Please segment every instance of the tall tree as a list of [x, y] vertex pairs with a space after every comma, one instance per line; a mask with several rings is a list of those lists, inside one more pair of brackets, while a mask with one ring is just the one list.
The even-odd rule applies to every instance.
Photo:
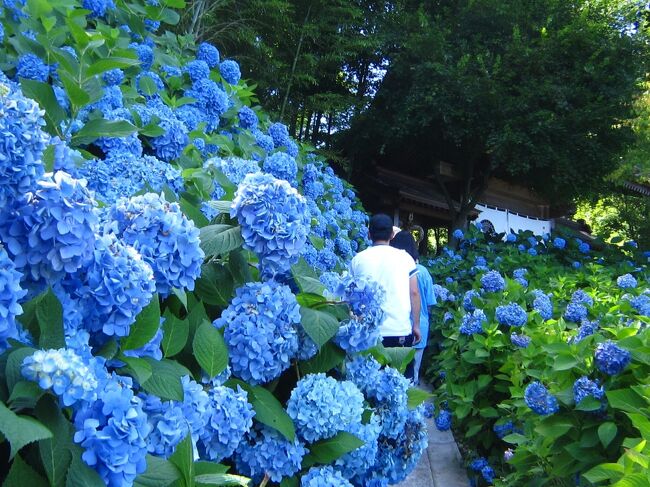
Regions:
[[[351, 129], [341, 138], [341, 145], [352, 160], [357, 174], [362, 174], [371, 162], [434, 178], [447, 199], [456, 227], [464, 226], [467, 215], [486, 188], [488, 178], [494, 175], [523, 183], [558, 202], [569, 201], [578, 195], [597, 191], [604, 177], [616, 167], [633, 134], [624, 121], [630, 117], [632, 100], [638, 92], [646, 54], [643, 33], [633, 28], [629, 11], [610, 2], [547, 0], [441, 0], [433, 2], [406, 1], [398, 24], [404, 36], [391, 57], [388, 72], [370, 108], [354, 120]], [[461, 180], [450, 183], [434, 170], [440, 159], [452, 164]], [[461, 203], [457, 209], [451, 201]]]

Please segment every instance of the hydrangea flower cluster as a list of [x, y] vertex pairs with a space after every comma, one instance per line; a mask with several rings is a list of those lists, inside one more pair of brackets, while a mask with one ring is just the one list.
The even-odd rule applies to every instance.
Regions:
[[239, 83], [241, 76], [240, 68], [237, 62], [232, 60], [225, 60], [220, 63], [219, 68], [220, 73], [223, 78], [227, 83], [235, 85]]
[[520, 348], [526, 348], [530, 344], [531, 338], [525, 335], [521, 334], [511, 333], [510, 337], [511, 343]]
[[214, 321], [214, 325], [219, 328], [224, 327], [224, 337], [229, 349], [230, 366], [235, 375], [253, 384], [265, 383], [274, 379], [289, 367], [291, 359], [297, 355], [299, 345], [297, 328], [300, 321], [299, 305], [288, 287], [273, 281], [262, 283], [249, 283], [237, 289], [234, 297], [229, 306], [223, 312], [220, 318]]
[[40, 160], [43, 152], [51, 139], [42, 129], [45, 123], [42, 117], [43, 113], [36, 102], [23, 96], [21, 92], [12, 84], [8, 85], [0, 84], [0, 136], [3, 142], [0, 154], [0, 208], [4, 208], [15, 200], [33, 189], [44, 171]]
[[16, 270], [14, 263], [10, 260], [4, 247], [0, 244], [0, 352], [2, 352], [7, 348], [7, 338], [18, 338], [19, 326], [16, 321], [16, 317], [24, 312], [18, 301], [24, 297], [27, 291], [21, 288], [20, 283], [21, 273]]
[[264, 159], [263, 170], [268, 173], [279, 179], [285, 180], [295, 187], [296, 185], [297, 165], [295, 159], [289, 155], [283, 152], [276, 152]]
[[596, 321], [582, 320], [581, 324], [575, 337], [569, 338], [569, 343], [573, 343], [573, 344], [577, 343], [581, 341], [585, 338], [594, 334], [598, 328], [598, 322]]
[[560, 237], [555, 237], [553, 241], [553, 246], [558, 249], [561, 250], [565, 248], [566, 246], [566, 240]]
[[287, 404], [287, 412], [295, 423], [297, 432], [305, 441], [309, 443], [328, 438], [356, 423], [360, 423], [363, 410], [364, 397], [355, 384], [350, 381], [338, 381], [321, 373], [317, 374], [308, 374], [299, 381], [293, 390]]
[[353, 487], [351, 483], [343, 477], [341, 473], [335, 470], [330, 466], [325, 466], [321, 467], [312, 467], [308, 472], [308, 473], [301, 478], [301, 487]]
[[615, 375], [621, 373], [631, 361], [631, 356], [630, 352], [618, 346], [615, 342], [608, 340], [597, 345], [594, 355], [595, 359], [595, 364], [600, 371], [609, 375]]
[[635, 310], [642, 316], [650, 316], [650, 295], [646, 294], [641, 294], [630, 299], [630, 303]]
[[528, 320], [528, 315], [526, 314], [526, 310], [516, 303], [509, 303], [503, 306], [497, 306], [496, 311], [496, 318], [499, 323], [503, 325], [514, 326], [524, 326]]
[[91, 259], [93, 251], [97, 226], [97, 218], [94, 211], [95, 202], [86, 188], [85, 181], [74, 179], [65, 172], [59, 171], [53, 174], [48, 172], [37, 184], [37, 189], [16, 202], [2, 213], [0, 220], [0, 238], [4, 243], [17, 268], [26, 274], [22, 278], [38, 283], [46, 281], [52, 282], [68, 273], [74, 272]]
[[467, 291], [464, 295], [463, 300], [463, 308], [468, 312], [473, 312], [476, 308], [473, 301], [475, 299], [480, 299], [481, 294], [477, 291], [472, 289]]
[[66, 305], [74, 307], [83, 317], [83, 326], [92, 332], [100, 331], [106, 335], [120, 337], [127, 336], [138, 314], [151, 300], [155, 291], [154, 275], [150, 265], [142, 259], [136, 250], [120, 241], [114, 234], [109, 233], [98, 237], [91, 262], [75, 273], [69, 274], [62, 280], [60, 289], [67, 294], [69, 299], [62, 300]]
[[249, 401], [247, 393], [239, 388], [235, 390], [222, 386], [216, 386], [209, 391], [210, 403], [210, 412], [208, 421], [205, 428], [201, 433], [201, 450], [209, 460], [218, 462], [225, 458], [230, 457], [243, 439], [245, 434], [249, 432], [252, 426], [252, 419], [255, 414]]
[[23, 376], [27, 379], [38, 383], [39, 387], [44, 390], [51, 390], [60, 397], [64, 406], [71, 406], [81, 401], [92, 402], [97, 399], [97, 393], [98, 381], [83, 359], [70, 349], [63, 349], [38, 350], [23, 360], [21, 371]]
[[381, 426], [379, 416], [373, 413], [367, 424], [357, 423], [352, 423], [345, 431], [354, 435], [364, 442], [362, 446], [338, 458], [335, 463], [335, 468], [341, 472], [346, 479], [352, 479], [364, 476], [367, 471], [372, 468], [375, 463], [378, 449], [378, 439], [381, 432]]
[[203, 43], [199, 44], [197, 51], [196, 58], [207, 63], [210, 68], [215, 68], [219, 65], [220, 59], [220, 54], [217, 48], [213, 45], [204, 41]]
[[177, 203], [169, 203], [161, 196], [151, 193], [129, 199], [121, 198], [111, 207], [105, 216], [106, 226], [113, 231], [126, 243], [133, 246], [153, 269], [157, 292], [166, 297], [174, 288], [194, 290], [194, 282], [200, 275], [204, 254], [199, 245], [199, 231], [191, 220], [187, 219]]
[[462, 321], [461, 325], [459, 329], [460, 333], [467, 335], [472, 335], [476, 333], [481, 333], [483, 330], [483, 323], [487, 322], [487, 318], [483, 310], [479, 309], [475, 309], [473, 312], [465, 314]]
[[603, 400], [605, 393], [603, 387], [599, 385], [598, 380], [594, 381], [585, 376], [582, 376], [575, 381], [573, 386], [574, 400], [577, 406], [581, 401], [587, 397], [592, 397], [599, 400]]
[[293, 442], [286, 439], [276, 430], [264, 426], [251, 430], [237, 448], [236, 461], [237, 470], [259, 482], [267, 473], [273, 482], [280, 482], [282, 478], [292, 476], [300, 470], [303, 458], [307, 451], [304, 445], [296, 437]]
[[439, 431], [446, 431], [451, 428], [452, 420], [452, 416], [450, 411], [446, 409], [440, 409], [439, 413], [434, 419], [436, 427]]
[[247, 175], [238, 188], [230, 212], [231, 218], [237, 218], [242, 228], [242, 234], [245, 248], [254, 251], [258, 256], [263, 269], [272, 272], [283, 271], [297, 260], [306, 242], [309, 229], [306, 203], [303, 197], [285, 181], [279, 180], [268, 174], [256, 173]]
[[243, 106], [238, 112], [239, 120], [240, 127], [247, 129], [255, 129], [257, 126], [259, 121], [257, 115], [251, 108], [247, 106]]
[[538, 289], [532, 291], [535, 297], [533, 301], [533, 309], [538, 312], [541, 317], [545, 320], [551, 320], [553, 313], [553, 307], [551, 299], [549, 295]]
[[632, 275], [628, 273], [618, 277], [617, 282], [618, 287], [622, 289], [631, 289], [637, 287], [637, 280]]
[[147, 443], [147, 451], [154, 455], [167, 458], [173, 454], [175, 448], [184, 438], [188, 432], [188, 426], [182, 409], [179, 404], [173, 401], [168, 401], [164, 402], [155, 395], [141, 393], [139, 396], [142, 401], [142, 409], [146, 413], [150, 431], [146, 439]]
[[481, 278], [481, 284], [484, 290], [488, 292], [499, 292], [505, 290], [505, 280], [498, 271], [493, 270], [484, 274]]
[[557, 399], [552, 395], [548, 391], [540, 382], [536, 381], [527, 386], [524, 393], [524, 399], [528, 407], [537, 414], [542, 415], [548, 415], [553, 414], [559, 410], [559, 405]]

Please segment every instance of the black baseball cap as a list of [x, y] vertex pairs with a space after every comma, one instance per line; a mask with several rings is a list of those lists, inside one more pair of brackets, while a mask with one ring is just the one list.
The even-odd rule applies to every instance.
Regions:
[[373, 240], [388, 240], [392, 236], [393, 228], [393, 222], [392, 218], [385, 214], [380, 213], [372, 216], [369, 222], [369, 231], [370, 235]]

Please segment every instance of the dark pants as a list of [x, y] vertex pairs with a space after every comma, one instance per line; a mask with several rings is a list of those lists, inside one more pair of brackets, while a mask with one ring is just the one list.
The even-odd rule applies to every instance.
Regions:
[[[413, 343], [415, 335], [411, 334], [406, 336], [388, 336], [382, 338], [382, 345], [385, 347], [411, 347]], [[414, 379], [414, 361], [412, 360], [407, 366], [404, 374], [406, 378], [410, 379]]]

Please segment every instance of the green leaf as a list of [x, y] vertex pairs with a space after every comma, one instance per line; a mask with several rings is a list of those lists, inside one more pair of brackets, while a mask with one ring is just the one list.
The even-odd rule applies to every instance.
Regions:
[[641, 413], [643, 408], [647, 407], [648, 404], [646, 400], [633, 390], [629, 389], [620, 389], [616, 390], [610, 390], [605, 392], [610, 406], [627, 412], [637, 413]]
[[137, 477], [133, 487], [165, 487], [173, 483], [181, 478], [181, 474], [178, 468], [171, 461], [158, 457], [147, 455], [147, 468], [145, 472]]
[[541, 421], [535, 428], [536, 432], [550, 440], [551, 439], [559, 438], [576, 426], [568, 419], [558, 416], [551, 416]]
[[56, 349], [66, 347], [63, 324], [63, 307], [50, 288], [38, 304], [36, 308], [36, 317], [40, 328], [39, 347], [43, 349]]
[[407, 390], [408, 401], [407, 404], [409, 409], [414, 409], [428, 399], [434, 397], [434, 395], [426, 391], [416, 388], [412, 387]]
[[153, 372], [150, 364], [146, 360], [142, 358], [132, 357], [121, 355], [119, 359], [127, 364], [127, 371], [141, 384], [147, 381], [151, 377]]
[[73, 455], [71, 464], [68, 470], [66, 480], [66, 487], [105, 487], [105, 484], [102, 479], [96, 471], [88, 466], [81, 458], [81, 456]]
[[617, 426], [612, 422], [605, 422], [598, 427], [598, 435], [603, 446], [603, 447], [607, 448], [607, 447], [615, 437], [617, 433]]
[[248, 487], [250, 479], [242, 476], [223, 473], [213, 473], [211, 474], [203, 474], [195, 476], [195, 480], [198, 485], [234, 486]]
[[33, 408], [36, 404], [37, 401], [45, 392], [39, 387], [37, 383], [29, 381], [19, 381], [13, 388], [8, 402], [14, 410]]
[[52, 88], [49, 84], [33, 80], [20, 78], [20, 85], [25, 96], [34, 99], [44, 111], [44, 116], [48, 129], [52, 133], [56, 133], [60, 124], [66, 117], [66, 113], [59, 104]]
[[313, 373], [325, 373], [342, 363], [346, 355], [344, 351], [333, 343], [329, 342], [322, 346], [316, 355], [307, 361], [300, 362], [299, 367], [302, 373], [306, 374]]
[[226, 473], [229, 469], [229, 467], [225, 465], [217, 463], [205, 461], [195, 461], [194, 467], [196, 475], [199, 475], [213, 473]]
[[11, 411], [0, 401], [0, 431], [10, 443], [11, 449], [10, 459], [14, 458], [17, 452], [24, 446], [32, 442], [52, 437], [51, 431], [34, 418], [27, 416], [20, 416]]
[[125, 68], [140, 65], [140, 60], [133, 58], [128, 58], [110, 57], [112, 58], [101, 59], [90, 65], [86, 71], [86, 76], [89, 77], [101, 74], [112, 69]]
[[15, 456], [8, 474], [3, 484], [3, 487], [47, 487], [48, 483], [23, 460], [20, 456]]
[[142, 91], [145, 96], [151, 96], [158, 93], [159, 89], [155, 82], [150, 75], [144, 75], [139, 77], [138, 83], [140, 91]]
[[186, 320], [181, 320], [171, 313], [167, 311], [164, 316], [165, 320], [163, 323], [163, 334], [162, 347], [165, 358], [172, 357], [182, 351], [187, 342], [189, 334], [189, 322]]
[[507, 435], [502, 438], [504, 442], [510, 443], [513, 444], [517, 444], [517, 445], [526, 443], [528, 441], [527, 437], [521, 434], [517, 433], [513, 433]]
[[171, 455], [170, 460], [178, 469], [180, 473], [185, 487], [192, 487], [194, 484], [194, 478], [195, 474], [194, 471], [193, 450], [191, 434], [188, 434], [176, 447], [175, 452]]
[[315, 443], [310, 447], [310, 451], [307, 462], [326, 464], [332, 463], [341, 456], [358, 448], [364, 445], [363, 441], [357, 437], [347, 432], [341, 431], [331, 438], [319, 441]]
[[232, 201], [229, 201], [219, 200], [217, 201], [209, 201], [208, 200], [207, 205], [216, 210], [220, 213], [225, 214], [230, 214], [230, 210], [232, 205]]
[[37, 351], [35, 349], [28, 347], [20, 348], [10, 353], [7, 360], [5, 371], [7, 386], [7, 390], [13, 390], [18, 382], [22, 382], [23, 378], [21, 370], [24, 359]]
[[168, 400], [183, 401], [184, 393], [181, 380], [182, 375], [190, 375], [188, 370], [178, 364], [169, 360], [164, 359], [160, 361], [148, 358], [146, 360], [152, 368], [152, 376], [141, 385], [148, 392], [156, 395], [164, 400]]
[[228, 361], [228, 351], [223, 337], [219, 331], [209, 322], [204, 322], [197, 330], [194, 337], [193, 346], [194, 355], [198, 363], [209, 376], [211, 378], [219, 374], [227, 367]]
[[249, 267], [249, 261], [245, 258], [244, 253], [240, 249], [229, 252], [228, 261], [228, 267], [232, 275], [236, 285], [240, 286], [252, 280], [251, 273]]
[[217, 306], [224, 308], [228, 306], [232, 296], [234, 288], [234, 281], [231, 272], [223, 264], [209, 263], [203, 265], [200, 278], [195, 283], [195, 293], [201, 300], [207, 304]]
[[602, 405], [601, 401], [597, 399], [592, 396], [587, 396], [581, 401], [576, 406], [575, 410], [586, 411], [595, 411], [600, 409]]
[[52, 396], [47, 396], [38, 402], [35, 413], [37, 417], [52, 433], [52, 438], [41, 440], [39, 444], [40, 457], [50, 484], [57, 487], [65, 485], [66, 474], [72, 461], [71, 448], [73, 444], [72, 439], [74, 431], [72, 425], [65, 417]]
[[76, 146], [90, 143], [97, 139], [104, 136], [118, 138], [126, 137], [137, 130], [135, 126], [125, 120], [113, 121], [102, 119], [94, 119], [88, 121], [81, 130], [72, 136], [72, 144]]
[[615, 463], [604, 463], [593, 468], [583, 474], [584, 478], [593, 483], [602, 482], [602, 481], [619, 479], [624, 473], [624, 468], [622, 465]]
[[295, 296], [300, 306], [311, 308], [315, 306], [323, 303], [327, 301], [326, 298], [321, 295], [312, 293], [300, 293]]
[[300, 306], [301, 323], [306, 332], [316, 344], [320, 348], [328, 341], [335, 336], [339, 328], [339, 323], [337, 319], [330, 314], [325, 312]]
[[151, 301], [138, 315], [135, 322], [131, 327], [129, 335], [121, 340], [121, 350], [134, 350], [142, 347], [151, 341], [160, 327], [160, 308], [158, 296], [155, 293]]
[[200, 245], [206, 256], [209, 257], [216, 255], [224, 255], [233, 250], [240, 248], [243, 242], [241, 234], [241, 230], [239, 226], [235, 226], [223, 224], [207, 225], [200, 229]]
[[90, 95], [79, 85], [76, 79], [75, 79], [67, 72], [59, 70], [59, 74], [67, 95], [73, 107], [79, 108], [84, 106], [91, 101]]
[[397, 369], [403, 374], [407, 366], [415, 358], [415, 349], [410, 347], [387, 347], [383, 349], [383, 354], [387, 357], [389, 365]]
[[648, 473], [641, 474], [637, 473], [633, 474], [627, 475], [613, 485], [612, 487], [648, 487], [649, 483]]
[[558, 371], [569, 370], [575, 367], [580, 362], [575, 357], [566, 355], [560, 355], [556, 357], [553, 367], [553, 370]]

